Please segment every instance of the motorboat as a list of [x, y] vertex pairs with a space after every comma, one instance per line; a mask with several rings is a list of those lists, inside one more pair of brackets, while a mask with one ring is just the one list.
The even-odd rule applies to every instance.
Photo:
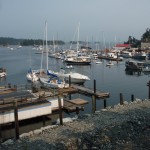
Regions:
[[111, 62], [111, 61], [107, 63], [106, 66], [113, 66], [115, 64]]
[[126, 61], [125, 64], [126, 70], [140, 71], [142, 71], [142, 70], [144, 63], [145, 62], [138, 61], [128, 60], [130, 61]]
[[8, 74], [6, 74], [6, 69], [2, 68], [0, 68], [0, 78], [4, 77]]
[[101, 61], [96, 61], [96, 64], [100, 64], [104, 62]]

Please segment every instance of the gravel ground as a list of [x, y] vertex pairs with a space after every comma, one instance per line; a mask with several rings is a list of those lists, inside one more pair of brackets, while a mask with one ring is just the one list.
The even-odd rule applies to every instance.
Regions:
[[86, 114], [78, 117], [78, 119], [66, 123], [62, 126], [55, 126], [47, 127], [22, 135], [20, 139], [16, 141], [12, 140], [11, 139], [5, 142], [0, 145], [0, 150], [111, 150], [150, 150], [150, 100], [144, 100], [142, 101], [138, 99], [132, 103], [124, 102], [124, 105], [116, 105], [112, 107], [108, 107], [99, 111], [96, 111], [95, 114]]

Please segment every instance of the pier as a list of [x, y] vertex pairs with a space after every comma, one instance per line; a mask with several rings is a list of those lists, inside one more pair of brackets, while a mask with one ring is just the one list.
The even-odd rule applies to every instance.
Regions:
[[71, 86], [75, 89], [78, 91], [76, 92], [89, 96], [95, 95], [96, 98], [102, 99], [109, 98], [109, 94], [110, 95], [108, 92], [100, 91], [95, 91], [89, 88], [82, 86], [72, 84]]
[[80, 85], [77, 85], [69, 83], [69, 87], [68, 88], [52, 89], [43, 89], [36, 87], [35, 87], [31, 84], [30, 86], [24, 85], [13, 86], [10, 84], [7, 86], [0, 87], [0, 128], [6, 124], [15, 124], [15, 136], [17, 140], [19, 137], [19, 121], [39, 117], [43, 117], [52, 115], [57, 114], [59, 115], [60, 123], [60, 125], [63, 125], [63, 112], [70, 113], [75, 113], [78, 115], [80, 111], [84, 111], [84, 106], [90, 102], [81, 98], [71, 99], [71, 94], [79, 93], [83, 95], [90, 96], [91, 96], [92, 104], [92, 112], [96, 112], [96, 99], [103, 99], [104, 101], [104, 107], [106, 107], [106, 98], [108, 98], [110, 93], [97, 90], [96, 89], [96, 82], [94, 79], [94, 85], [93, 89], [88, 88]]

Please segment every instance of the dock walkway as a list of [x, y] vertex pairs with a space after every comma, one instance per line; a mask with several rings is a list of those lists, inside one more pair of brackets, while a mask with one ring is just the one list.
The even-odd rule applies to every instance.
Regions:
[[89, 102], [85, 100], [78, 98], [77, 99], [69, 100], [64, 100], [64, 105], [63, 109], [68, 111], [69, 112], [75, 112], [73, 111], [77, 110], [77, 108], [82, 109], [84, 105], [88, 104]]
[[73, 84], [71, 84], [71, 88], [72, 87], [78, 90], [79, 93], [91, 96], [93, 95], [97, 96], [95, 97], [100, 99], [109, 98], [109, 93], [108, 92], [100, 91], [96, 91], [94, 94], [94, 90], [90, 89], [86, 87], [81, 86]]

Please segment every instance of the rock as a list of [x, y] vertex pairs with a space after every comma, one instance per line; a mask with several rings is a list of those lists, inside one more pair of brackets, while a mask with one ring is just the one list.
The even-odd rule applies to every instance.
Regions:
[[13, 141], [14, 140], [10, 139], [1, 144], [4, 145], [8, 145], [13, 144]]
[[37, 129], [33, 131], [33, 134], [38, 134], [42, 133], [42, 130], [41, 129]]

